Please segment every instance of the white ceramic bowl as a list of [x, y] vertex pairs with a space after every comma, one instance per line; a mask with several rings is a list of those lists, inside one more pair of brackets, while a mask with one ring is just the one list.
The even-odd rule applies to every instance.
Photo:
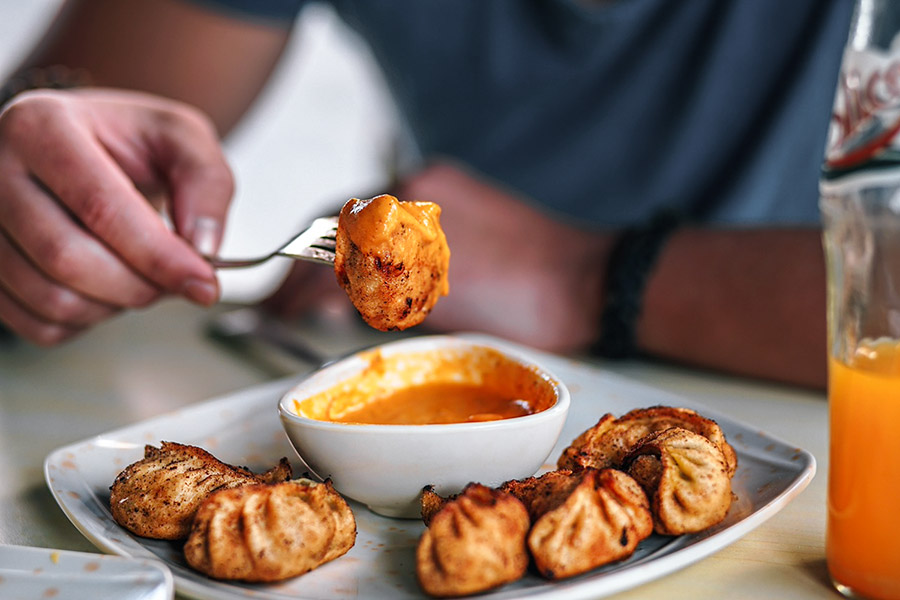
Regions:
[[[495, 487], [508, 480], [531, 476], [542, 466], [558, 439], [566, 418], [570, 402], [569, 392], [560, 380], [527, 358], [492, 345], [453, 336], [422, 336], [394, 342], [355, 354], [325, 367], [295, 386], [279, 402], [279, 412], [286, 432], [295, 449], [310, 471], [320, 478], [331, 478], [337, 491], [385, 516], [414, 518], [420, 515], [419, 497], [423, 486], [433, 485], [440, 494], [456, 493], [472, 481]], [[512, 361], [536, 379], [528, 385], [540, 386], [552, 404], [544, 410], [528, 415], [492, 421], [445, 424], [407, 425], [348, 424], [310, 418], [297, 413], [329, 390], [353, 390], [362, 375], [368, 375], [366, 391], [371, 389], [373, 360], [384, 360], [389, 367], [378, 372], [376, 384], [387, 389], [430, 382], [436, 377], [447, 379], [448, 369], [429, 369], [428, 364], [438, 364], [446, 358], [455, 366], [459, 358], [486, 352], [499, 352], [505, 361]], [[449, 376], [458, 381], [469, 381], [480, 376], [477, 369], [464, 366]]]

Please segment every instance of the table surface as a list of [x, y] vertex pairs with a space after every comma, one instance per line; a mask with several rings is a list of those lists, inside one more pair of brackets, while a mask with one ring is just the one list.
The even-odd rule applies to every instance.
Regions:
[[[205, 331], [212, 313], [172, 300], [148, 310], [119, 317], [58, 348], [40, 349], [14, 341], [0, 344], [0, 543], [97, 552], [60, 511], [45, 484], [42, 467], [45, 458], [55, 448], [191, 404], [288, 374], [310, 369], [309, 365], [264, 346], [228, 347], [209, 338]], [[618, 599], [657, 598], [839, 598], [830, 586], [825, 563], [824, 540], [826, 501], [828, 418], [825, 394], [732, 378], [646, 362], [601, 363], [600, 367], [701, 402], [814, 454], [818, 473], [805, 491], [770, 520], [734, 544], [681, 571], [613, 597]], [[312, 347], [332, 358], [391, 336], [359, 327], [355, 322], [325, 316], [297, 328]]]

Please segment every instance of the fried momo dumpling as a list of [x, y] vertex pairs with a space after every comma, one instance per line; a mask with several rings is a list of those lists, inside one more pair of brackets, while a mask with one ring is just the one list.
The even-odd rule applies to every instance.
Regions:
[[733, 476], [737, 466], [737, 457], [732, 447], [728, 444], [722, 431], [716, 422], [703, 417], [691, 409], [662, 406], [633, 410], [618, 418], [606, 413], [595, 425], [578, 436], [559, 458], [558, 468], [575, 470], [582, 467], [605, 468], [620, 468], [625, 457], [641, 439], [648, 435], [674, 427], [679, 427], [704, 436], [719, 448], [725, 460], [729, 476]]
[[193, 517], [203, 500], [217, 490], [252, 484], [273, 483], [289, 479], [292, 474], [291, 467], [286, 458], [282, 458], [277, 466], [262, 474], [255, 474], [246, 469], [229, 465], [220, 461], [208, 452], [198, 447], [163, 441], [161, 447], [145, 446], [145, 457], [127, 467], [119, 473], [111, 487], [110, 508], [115, 521], [136, 535], [158, 539], [183, 539], [188, 535]]
[[733, 499], [726, 460], [717, 446], [703, 436], [681, 428], [675, 427], [651, 435], [640, 443], [626, 459], [627, 470], [641, 485], [649, 497], [655, 532], [666, 535], [677, 535], [701, 531], [724, 520]]
[[356, 523], [348, 504], [332, 487], [330, 482], [322, 483], [299, 479], [276, 484], [244, 486], [221, 491], [210, 496], [198, 509], [184, 552], [188, 565], [212, 578], [253, 582], [272, 582], [300, 575], [345, 554], [356, 542]]
[[445, 502], [443, 506], [430, 520], [430, 524], [421, 537], [416, 552], [416, 572], [421, 587], [428, 595], [442, 597], [469, 595], [489, 590], [522, 577], [529, 562], [525, 541], [529, 526], [529, 517], [524, 507], [514, 496], [477, 484], [470, 484], [461, 494]]
[[336, 235], [335, 272], [338, 281], [366, 323], [379, 330], [402, 330], [421, 323], [440, 297], [448, 293], [448, 271], [450, 254], [445, 236], [439, 224], [441, 208], [432, 202], [400, 202], [391, 195], [381, 195], [367, 200], [352, 199], [345, 204], [340, 213]]
[[598, 470], [586, 469], [568, 477], [571, 483], [563, 483], [563, 478], [551, 472], [541, 477], [546, 487], [539, 481], [535, 490], [554, 491], [548, 494], [539, 493], [532, 496], [534, 502], [546, 510], [533, 524], [528, 537], [528, 546], [536, 567], [543, 576], [550, 579], [560, 579], [573, 576], [630, 556], [640, 542], [653, 532], [653, 524], [646, 496], [640, 486], [625, 473], [611, 469]]

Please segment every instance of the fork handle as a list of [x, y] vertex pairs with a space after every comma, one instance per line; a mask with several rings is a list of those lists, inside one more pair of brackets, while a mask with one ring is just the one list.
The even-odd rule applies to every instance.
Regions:
[[224, 259], [216, 257], [204, 257], [213, 268], [220, 269], [243, 268], [255, 266], [263, 263], [276, 256], [282, 257], [294, 260], [302, 260], [327, 265], [334, 265], [334, 252], [314, 247], [310, 247], [297, 254], [280, 252], [264, 257], [252, 259]]
[[213, 268], [218, 269], [241, 268], [256, 266], [266, 261], [269, 257], [253, 259], [223, 259], [215, 257], [210, 257], [206, 256], [205, 258]]

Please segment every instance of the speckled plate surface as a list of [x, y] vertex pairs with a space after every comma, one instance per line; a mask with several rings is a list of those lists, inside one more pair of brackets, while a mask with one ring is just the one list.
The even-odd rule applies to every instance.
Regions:
[[89, 598], [95, 600], [170, 600], [174, 594], [173, 579], [168, 569], [156, 560], [124, 558], [117, 556], [10, 545], [0, 545], [0, 597], [8, 600], [50, 598], [57, 600], [84, 600]]
[[[252, 598], [271, 600], [356, 598], [395, 599], [422, 597], [414, 575], [414, 550], [424, 526], [416, 520], [392, 520], [373, 514], [361, 505], [351, 504], [358, 523], [357, 544], [344, 556], [301, 577], [271, 585], [216, 582], [191, 570], [182, 558], [180, 544], [135, 538], [115, 523], [108, 509], [109, 487], [120, 470], [143, 456], [143, 446], [165, 440], [202, 446], [225, 462], [261, 469], [275, 464], [280, 457], [288, 456], [299, 473], [303, 468], [288, 442], [277, 415], [278, 398], [296, 382], [293, 378], [260, 385], [55, 450], [44, 462], [47, 485], [71, 522], [101, 550], [122, 556], [160, 559], [173, 572], [177, 592], [202, 600]], [[738, 497], [724, 522], [700, 534], [670, 538], [654, 535], [644, 541], [630, 559], [560, 582], [548, 582], [533, 574], [479, 598], [551, 598], [568, 600], [606, 596], [663, 576], [699, 560], [731, 544], [779, 511], [809, 483], [816, 469], [813, 455], [696, 403], [577, 362], [505, 344], [543, 364], [567, 384], [573, 398], [570, 413], [558, 445], [551, 455], [553, 461], [575, 436], [607, 412], [619, 415], [634, 408], [663, 404], [690, 407], [718, 421], [739, 456], [739, 467], [732, 484]], [[499, 345], [505, 342], [481, 336], [465, 336]]]

